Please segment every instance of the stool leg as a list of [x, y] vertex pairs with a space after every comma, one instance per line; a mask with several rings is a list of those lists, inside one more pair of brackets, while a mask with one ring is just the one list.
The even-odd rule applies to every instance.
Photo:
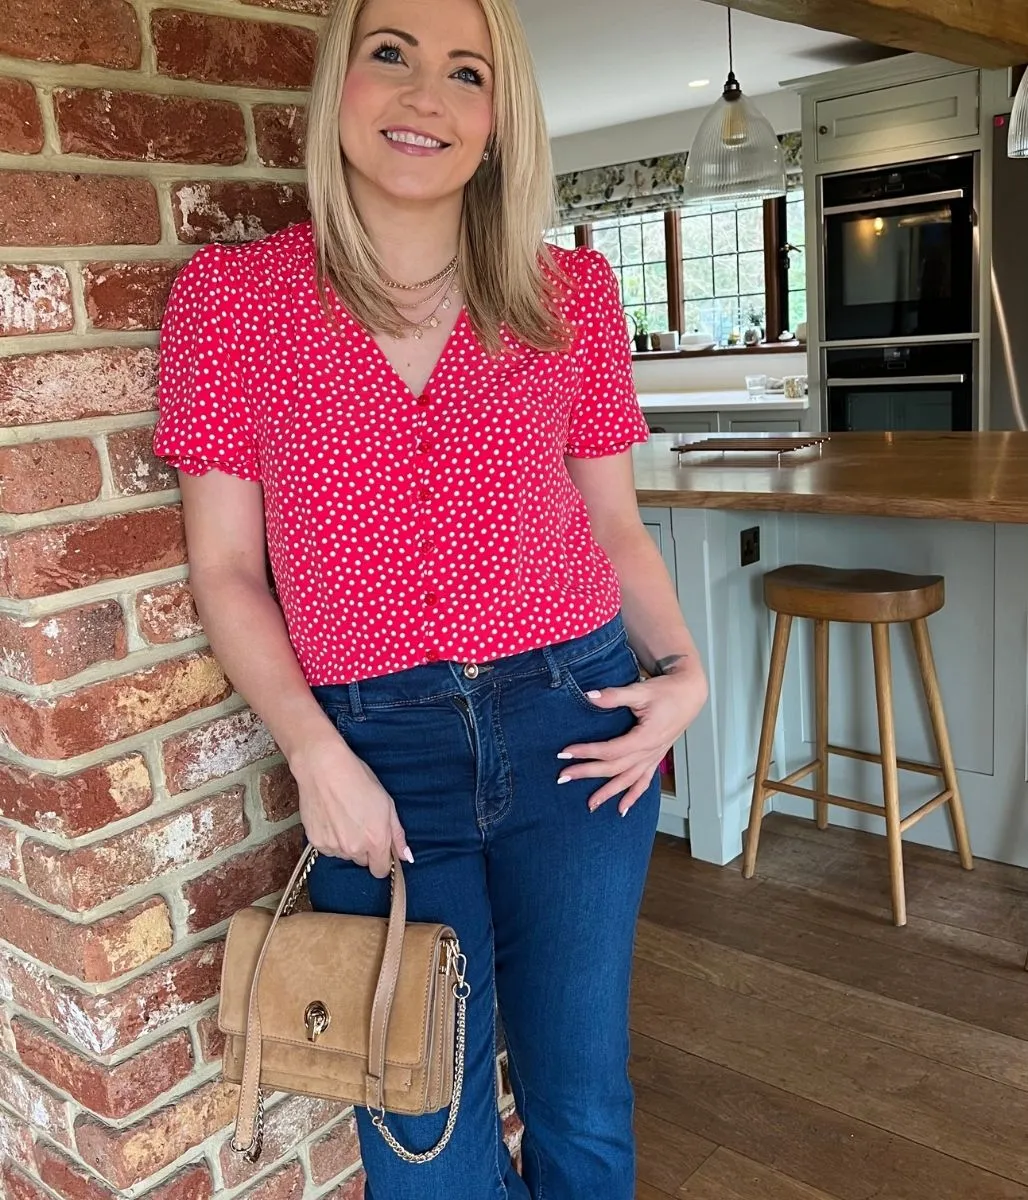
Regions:
[[[815, 787], [822, 795], [828, 793], [828, 684], [829, 622], [823, 619], [815, 619], [815, 699], [816, 753], [819, 764], [815, 778]], [[817, 827], [823, 831], [828, 825], [828, 803], [823, 801], [815, 801]]]
[[945, 717], [926, 619], [920, 618], [910, 623], [924, 691], [943, 774], [944, 785], [951, 793], [948, 809], [962, 867], [969, 870], [973, 868], [973, 861]]
[[899, 789], [893, 706], [889, 628], [885, 623], [873, 623], [871, 629], [877, 706], [882, 762], [882, 770], [891, 882], [893, 919], [896, 926], [906, 925], [905, 893], [900, 824]]
[[749, 822], [744, 855], [743, 876], [750, 879], [754, 874], [765, 796], [764, 781], [768, 775], [772, 755], [775, 730], [783, 682], [790, 633], [793, 618], [789, 614], [777, 613], [770, 659], [768, 682], [766, 690]]

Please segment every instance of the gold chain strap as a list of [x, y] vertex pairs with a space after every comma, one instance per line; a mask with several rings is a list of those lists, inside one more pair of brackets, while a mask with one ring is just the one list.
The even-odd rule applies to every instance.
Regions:
[[380, 1108], [372, 1116], [372, 1122], [392, 1150], [404, 1161], [411, 1164], [422, 1164], [432, 1161], [447, 1145], [453, 1132], [459, 1112], [463, 1083], [465, 1060], [466, 1022], [466, 1006], [471, 989], [465, 978], [467, 961], [457, 942], [448, 942], [448, 971], [451, 967], [456, 972], [457, 980], [452, 989], [457, 1002], [455, 1041], [455, 1066], [454, 1085], [448, 1118], [442, 1134], [436, 1145], [427, 1151], [420, 1153], [410, 1152], [399, 1142], [385, 1124], [385, 1108]]

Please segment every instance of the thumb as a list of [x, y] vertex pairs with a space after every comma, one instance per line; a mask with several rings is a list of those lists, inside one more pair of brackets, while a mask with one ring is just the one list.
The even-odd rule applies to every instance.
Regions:
[[414, 857], [407, 843], [406, 836], [398, 817], [394, 810], [391, 820], [391, 834], [393, 847], [398, 857], [404, 861], [413, 864]]
[[600, 708], [614, 708], [630, 705], [636, 694], [634, 683], [619, 687], [610, 687], [599, 690], [590, 690], [585, 693], [590, 702]]

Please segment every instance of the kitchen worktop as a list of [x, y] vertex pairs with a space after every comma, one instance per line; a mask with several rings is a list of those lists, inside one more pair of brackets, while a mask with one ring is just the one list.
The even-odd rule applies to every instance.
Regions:
[[672, 445], [703, 440], [704, 435], [655, 434], [634, 453], [635, 477], [639, 505], [696, 508], [929, 518], [986, 522], [1028, 524], [1028, 432], [895, 432], [891, 433], [831, 433], [823, 444], [780, 456], [702, 452], [681, 457], [671, 451]]
[[664, 411], [679, 410], [756, 412], [770, 409], [803, 412], [809, 407], [807, 396], [800, 399], [786, 399], [782, 393], [767, 393], [762, 396], [754, 397], [745, 390], [722, 390], [675, 392], [638, 392], [639, 403], [644, 411]]

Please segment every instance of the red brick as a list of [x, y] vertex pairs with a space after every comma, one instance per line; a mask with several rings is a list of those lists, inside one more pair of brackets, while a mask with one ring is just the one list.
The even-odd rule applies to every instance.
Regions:
[[321, 1200], [364, 1200], [366, 1176], [362, 1168], [356, 1173], [324, 1196]]
[[[18, 837], [16, 829], [6, 826], [0, 826], [0, 877], [14, 880], [18, 882], [23, 882], [24, 878], [18, 847]], [[0, 1036], [0, 1047], [4, 1041]]]
[[324, 1184], [357, 1164], [360, 1159], [360, 1152], [355, 1121], [352, 1113], [336, 1125], [325, 1135], [312, 1144], [310, 1148], [310, 1162], [312, 1177], [316, 1184]]
[[182, 265], [182, 261], [160, 260], [144, 260], [136, 262], [96, 262], [84, 264], [83, 275], [87, 313], [91, 327], [114, 330], [138, 330], [159, 328], [172, 283]]
[[156, 191], [149, 180], [124, 176], [65, 173], [7, 171], [0, 174], [0, 246], [110, 245], [131, 244], [152, 245], [159, 242], [161, 233]]
[[176, 470], [154, 454], [153, 447], [154, 428], [151, 424], [140, 427], [108, 433], [106, 438], [114, 488], [117, 495], [136, 495], [172, 489], [178, 487], [178, 479]]
[[27, 80], [4, 78], [0, 80], [0, 150], [18, 154], [35, 154], [41, 151], [44, 145], [44, 136], [40, 109], [35, 90]]
[[5, 1164], [0, 1171], [0, 1196], [5, 1196], [7, 1200], [53, 1200], [52, 1196], [31, 1177], [16, 1169], [13, 1165]]
[[196, 1030], [199, 1042], [202, 1059], [206, 1062], [220, 1060], [224, 1052], [225, 1036], [218, 1027], [218, 1013], [214, 1011], [203, 1016], [196, 1022]]
[[243, 840], [250, 831], [243, 809], [244, 789], [236, 788], [204, 799], [177, 812], [165, 815], [110, 838], [71, 850], [62, 850], [31, 839], [24, 844], [22, 855], [28, 887], [38, 898], [74, 911], [85, 911], [109, 900], [128, 889], [214, 855]]
[[0, 692], [0, 733], [20, 752], [38, 757], [63, 759], [103, 748], [114, 742], [147, 731], [227, 698], [233, 689], [214, 658], [208, 653], [195, 653], [123, 676], [107, 679], [52, 699], [34, 700]]
[[179, 506], [163, 506], [80, 521], [51, 525], [0, 537], [0, 595], [21, 599], [52, 595], [106, 581], [181, 565], [187, 560], [181, 510]]
[[63, 1144], [70, 1144], [70, 1111], [68, 1103], [42, 1086], [11, 1060], [0, 1060], [0, 1101], [26, 1122]]
[[173, 77], [240, 86], [285, 89], [305, 89], [310, 86], [318, 37], [313, 30], [296, 26], [236, 19], [210, 14], [164, 9], [152, 13], [151, 28], [159, 72]]
[[301, 106], [265, 104], [253, 106], [253, 114], [258, 158], [264, 166], [284, 168], [300, 167], [304, 161], [304, 151], [307, 123], [307, 109]]
[[237, 1200], [299, 1200], [303, 1193], [305, 1184], [303, 1169], [299, 1162], [294, 1161], [285, 1167], [274, 1172], [254, 1187], [240, 1194]]
[[193, 789], [213, 779], [220, 778], [276, 753], [276, 746], [269, 732], [257, 714], [247, 709], [172, 736], [164, 741], [162, 748], [166, 787], [173, 794]]
[[338, 1103], [300, 1095], [292, 1095], [266, 1110], [264, 1148], [261, 1160], [256, 1164], [250, 1164], [240, 1155], [231, 1150], [230, 1138], [226, 1138], [219, 1154], [226, 1187], [232, 1188], [252, 1178], [260, 1172], [263, 1164], [276, 1162], [345, 1111], [345, 1106]]
[[172, 191], [177, 236], [181, 242], [192, 244], [211, 242], [236, 243], [248, 242], [307, 219], [308, 211], [303, 185], [265, 182], [230, 181], [195, 181], [176, 185]]
[[165, 644], [199, 635], [203, 632], [192, 593], [187, 581], [180, 581], [143, 590], [136, 595], [136, 618], [141, 633], [151, 644]]
[[32, 828], [69, 837], [81, 835], [133, 814], [147, 807], [153, 799], [149, 773], [142, 755], [132, 754], [67, 776], [51, 776], [0, 763], [0, 816]]
[[275, 823], [295, 816], [298, 812], [298, 788], [287, 763], [280, 763], [260, 776], [260, 793], [264, 815], [268, 821]]
[[245, 131], [241, 109], [230, 101], [104, 89], [55, 89], [54, 94], [55, 111], [62, 152], [116, 160], [235, 164], [246, 158]]
[[190, 1075], [194, 1065], [190, 1039], [186, 1031], [181, 1030], [116, 1066], [108, 1066], [85, 1057], [59, 1043], [45, 1030], [16, 1016], [13, 1025], [17, 1048], [24, 1065], [66, 1092], [92, 1112], [106, 1117], [123, 1118], [153, 1102], [159, 1096]]
[[40, 1179], [45, 1183], [63, 1200], [118, 1200], [117, 1195], [78, 1163], [58, 1153], [45, 1143], [41, 1142], [36, 1147], [37, 1168]]
[[26, 620], [0, 615], [0, 663], [5, 674], [24, 683], [43, 684], [67, 678], [97, 663], [123, 658], [126, 654], [126, 639], [122, 611], [117, 600], [107, 600], [53, 614], [45, 618]]
[[152, 347], [108, 347], [100, 349], [11, 356], [0, 360], [0, 426], [76, 420], [99, 416], [128, 414], [153, 410], [156, 406], [157, 354]]
[[319, 16], [327, 15], [330, 5], [330, 0], [243, 0], [244, 3], [271, 9], [311, 14]]
[[30, 264], [26, 265], [0, 264], [0, 337], [68, 331], [73, 327], [74, 321], [69, 276], [62, 266], [46, 264]]
[[208, 928], [229, 917], [236, 911], [282, 889], [289, 878], [302, 848], [302, 828], [295, 826], [285, 830], [270, 841], [261, 846], [238, 855], [184, 886], [183, 895], [189, 910], [187, 928], [190, 933]]
[[32, 513], [91, 501], [99, 496], [102, 483], [99, 459], [95, 446], [89, 438], [62, 438], [45, 441], [0, 447], [0, 512], [15, 513]]
[[6, 1162], [15, 1163], [35, 1171], [34, 1141], [32, 1133], [27, 1124], [12, 1114], [0, 1109], [0, 1164]]
[[86, 1117], [75, 1121], [75, 1138], [80, 1155], [103, 1179], [120, 1187], [129, 1187], [147, 1178], [234, 1120], [239, 1088], [219, 1081], [212, 1081], [129, 1127], [118, 1129]]
[[174, 941], [170, 913], [163, 899], [155, 898], [131, 909], [88, 924], [72, 923], [58, 915], [25, 901], [13, 893], [0, 890], [0, 938], [42, 964], [46, 964], [87, 983], [105, 982], [140, 966], [170, 948]]
[[0, 29], [0, 53], [41, 61], [68, 63], [85, 63], [118, 68], [139, 67], [141, 54], [140, 32], [133, 7], [127, 0], [4, 0], [4, 21]]

